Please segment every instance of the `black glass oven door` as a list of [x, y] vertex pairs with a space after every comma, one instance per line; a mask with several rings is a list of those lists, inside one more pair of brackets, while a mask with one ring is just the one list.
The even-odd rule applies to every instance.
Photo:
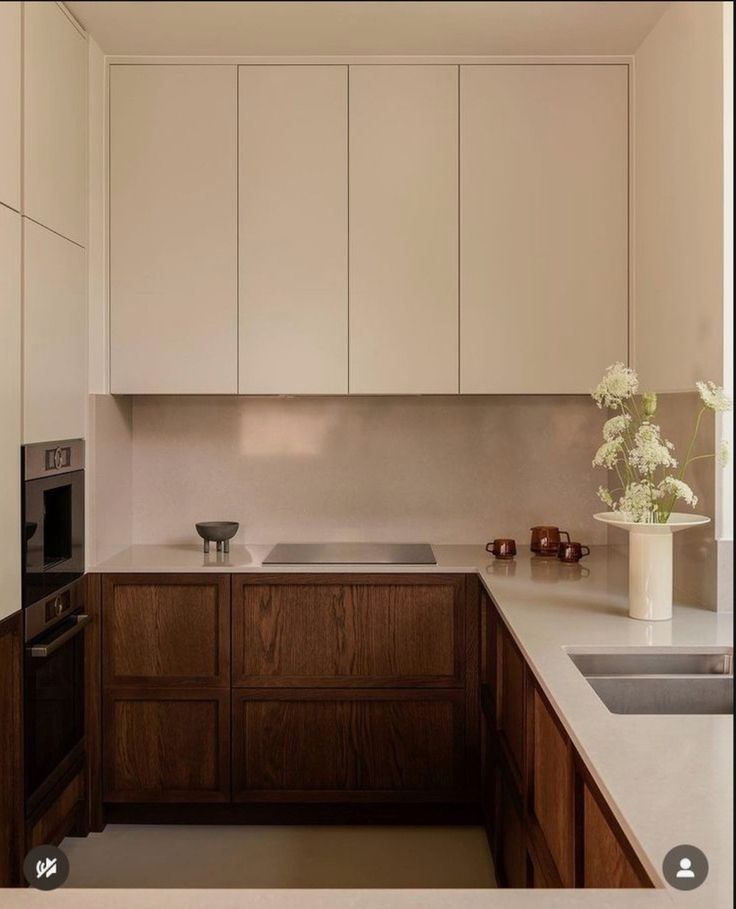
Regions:
[[[26, 799], [35, 801], [54, 781], [55, 776], [64, 770], [65, 765], [82, 743], [84, 734], [84, 617], [76, 615], [55, 626], [52, 632], [36, 640], [26, 648], [25, 675], [25, 743]], [[33, 651], [47, 653], [42, 656], [32, 656]]]

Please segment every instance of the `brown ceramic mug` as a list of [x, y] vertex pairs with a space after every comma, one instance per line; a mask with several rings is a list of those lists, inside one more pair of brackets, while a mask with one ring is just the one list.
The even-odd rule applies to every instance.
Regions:
[[581, 558], [590, 554], [590, 548], [575, 541], [569, 542], [560, 542], [558, 549], [557, 555], [560, 561], [567, 563], [575, 563], [579, 562]]
[[510, 538], [497, 538], [486, 545], [486, 550], [494, 555], [497, 559], [506, 560], [514, 558], [517, 553], [515, 540]]
[[557, 556], [562, 536], [566, 536], [568, 544], [570, 540], [569, 532], [560, 530], [558, 527], [549, 525], [540, 525], [531, 528], [531, 543], [530, 548], [533, 553], [544, 556]]

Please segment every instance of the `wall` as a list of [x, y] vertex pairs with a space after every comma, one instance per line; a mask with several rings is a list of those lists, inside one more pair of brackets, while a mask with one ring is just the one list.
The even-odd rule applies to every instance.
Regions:
[[586, 396], [552, 396], [478, 397], [314, 398], [133, 397], [133, 538], [136, 543], [196, 541], [194, 522], [204, 520], [238, 520], [242, 526], [237, 540], [250, 542], [356, 540], [429, 540], [435, 542], [479, 542], [507, 534], [527, 543], [532, 524], [557, 523], [583, 542], [604, 542], [606, 530], [591, 518], [600, 507], [594, 492], [602, 478], [590, 467], [603, 416]]
[[690, 391], [697, 379], [723, 381], [723, 61], [722, 6], [720, 2], [674, 2], [640, 46], [634, 57], [635, 113], [634, 150], [635, 189], [634, 202], [635, 265], [633, 355], [644, 386], [660, 392]]

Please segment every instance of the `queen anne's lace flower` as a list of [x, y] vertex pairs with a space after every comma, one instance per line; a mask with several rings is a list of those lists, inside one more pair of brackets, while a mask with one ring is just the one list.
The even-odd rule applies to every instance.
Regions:
[[621, 362], [617, 362], [608, 368], [596, 389], [592, 392], [592, 396], [599, 408], [619, 409], [621, 402], [632, 397], [638, 391], [638, 377], [634, 371]]
[[622, 439], [618, 438], [603, 443], [597, 451], [592, 463], [596, 467], [604, 467], [607, 469], [613, 469], [619, 458], [623, 447]]
[[631, 417], [627, 414], [621, 414], [609, 419], [604, 425], [602, 430], [604, 439], [609, 442], [616, 440], [626, 431], [631, 421]]
[[629, 485], [615, 507], [625, 520], [638, 523], [645, 522], [655, 522], [658, 509], [658, 492], [652, 485], [644, 482], [640, 483], [636, 482]]
[[719, 466], [724, 468], [727, 467], [730, 461], [730, 446], [728, 440], [724, 439], [720, 443], [717, 459]]
[[696, 385], [699, 393], [704, 405], [713, 411], [720, 412], [731, 411], [733, 403], [722, 387], [717, 386], [712, 382], [698, 381]]
[[666, 477], [659, 483], [658, 490], [660, 497], [672, 497], [685, 502], [689, 505], [693, 507], [697, 506], [698, 499], [689, 485], [682, 480], [672, 477]]
[[613, 497], [610, 491], [605, 487], [599, 486], [597, 493], [598, 496], [601, 501], [608, 506], [613, 509], [614, 507], [614, 502]]
[[661, 438], [659, 426], [649, 423], [643, 423], [638, 429], [634, 438], [634, 445], [628, 453], [630, 464], [639, 470], [641, 474], [650, 475], [658, 468], [669, 468], [677, 466], [677, 462], [671, 453], [673, 447], [671, 443]]

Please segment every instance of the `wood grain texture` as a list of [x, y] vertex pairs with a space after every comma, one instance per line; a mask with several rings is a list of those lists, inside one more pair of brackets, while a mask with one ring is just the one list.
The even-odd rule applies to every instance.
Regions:
[[523, 783], [526, 770], [526, 748], [527, 738], [525, 734], [526, 714], [526, 669], [524, 660], [506, 627], [499, 622], [498, 647], [498, 697], [497, 718], [499, 738], [506, 752], [519, 791], [523, 793]]
[[652, 883], [637, 861], [631, 854], [631, 848], [619, 830], [599, 796], [585, 782], [582, 787], [582, 809], [583, 813], [582, 884], [585, 888], [632, 888], [651, 887]]
[[229, 800], [230, 729], [229, 692], [216, 689], [110, 689], [105, 690], [104, 765], [104, 796], [107, 801], [152, 802], [164, 801], [185, 802], [220, 802]]
[[574, 770], [572, 749], [569, 740], [560, 728], [556, 718], [537, 689], [533, 693], [533, 730], [534, 738], [531, 801], [531, 810], [543, 834], [547, 846], [553, 858], [563, 886], [573, 888], [575, 879], [574, 853]]
[[23, 693], [22, 670], [23, 651], [22, 612], [17, 612], [0, 622], [0, 728], [4, 740], [0, 752], [0, 887], [16, 886], [20, 883], [24, 841], [23, 784]]
[[39, 845], [50, 844], [57, 845], [77, 827], [81, 816], [86, 812], [86, 784], [84, 772], [80, 772], [73, 777], [50, 806], [27, 832], [26, 843], [26, 850]]
[[[477, 664], [477, 653], [470, 662], [465, 651], [466, 637], [463, 578], [383, 577], [380, 581], [352, 576], [282, 576], [263, 581], [237, 576], [233, 581], [233, 684], [237, 686], [368, 687], [423, 686], [462, 687], [467, 670]], [[476, 634], [468, 644], [476, 648]]]
[[525, 888], [527, 884], [527, 861], [526, 838], [522, 810], [512, 779], [499, 768], [496, 775], [497, 805], [496, 817], [495, 860], [497, 877], [500, 885], [507, 888]]
[[105, 827], [102, 805], [102, 690], [101, 667], [101, 575], [91, 574], [86, 576], [86, 610], [91, 619], [85, 631], [85, 738], [88, 823], [91, 832], [101, 832]]
[[233, 791], [235, 800], [311, 801], [454, 800], [466, 789], [464, 761], [464, 695], [462, 691], [404, 690], [382, 691], [330, 690], [268, 691], [253, 689], [233, 692]]
[[103, 676], [105, 685], [141, 686], [230, 687], [230, 622], [229, 575], [106, 575], [103, 580]]

